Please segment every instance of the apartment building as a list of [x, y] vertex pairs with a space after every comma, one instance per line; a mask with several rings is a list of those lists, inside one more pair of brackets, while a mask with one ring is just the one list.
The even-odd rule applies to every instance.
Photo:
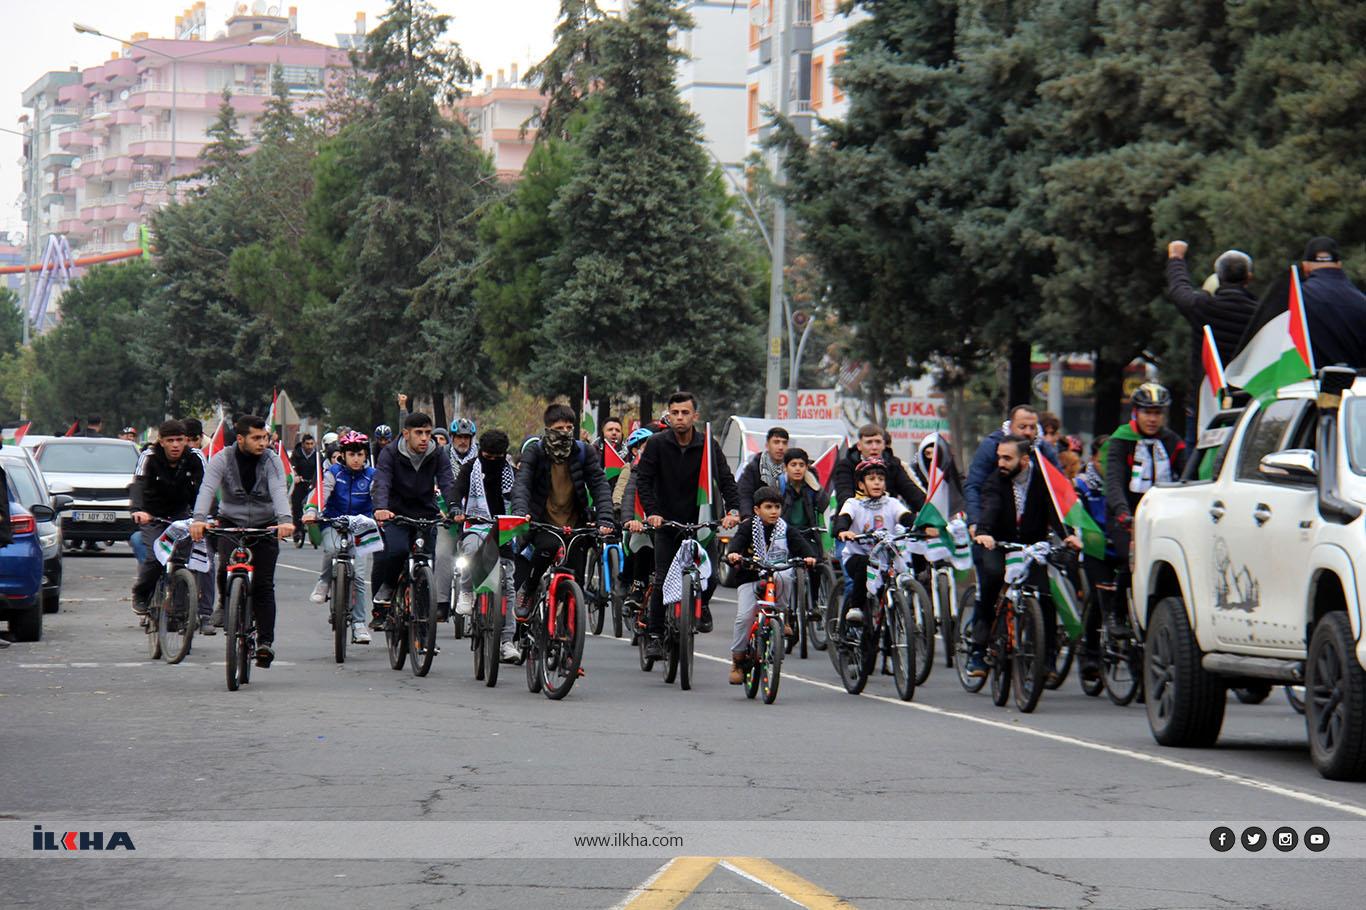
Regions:
[[519, 66], [513, 62], [508, 70], [498, 69], [495, 74], [486, 74], [481, 89], [456, 102], [455, 113], [469, 127], [479, 147], [491, 156], [500, 180], [515, 180], [520, 176], [535, 142], [545, 101], [538, 88], [519, 78]]

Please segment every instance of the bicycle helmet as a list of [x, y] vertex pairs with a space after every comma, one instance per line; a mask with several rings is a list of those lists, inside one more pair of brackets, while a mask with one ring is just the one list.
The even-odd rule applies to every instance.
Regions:
[[855, 476], [856, 482], [862, 482], [867, 475], [874, 472], [882, 474], [885, 478], [887, 471], [885, 463], [880, 459], [866, 459], [859, 462], [855, 469]]
[[627, 444], [628, 448], [634, 448], [639, 444], [644, 442], [653, 436], [654, 434], [649, 428], [641, 427], [632, 432], [627, 440]]
[[1145, 382], [1134, 392], [1131, 398], [1131, 404], [1135, 409], [1158, 408], [1169, 408], [1172, 402], [1172, 395], [1166, 387], [1156, 382]]
[[324, 446], [330, 446], [336, 444], [339, 438], [337, 433], [333, 432], [329, 432], [323, 435], [322, 442]]
[[368, 438], [365, 434], [352, 430], [341, 434], [338, 440], [339, 447], [343, 450], [358, 450], [363, 451], [367, 449], [368, 445]]
[[467, 418], [457, 418], [451, 422], [449, 429], [452, 436], [465, 435], [473, 437], [477, 434], [477, 428], [475, 422]]
[[373, 435], [378, 440], [392, 440], [393, 436], [393, 430], [388, 424], [381, 424], [375, 427]]

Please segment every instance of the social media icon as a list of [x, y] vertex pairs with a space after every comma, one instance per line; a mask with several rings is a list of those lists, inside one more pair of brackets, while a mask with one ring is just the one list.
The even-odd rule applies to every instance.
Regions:
[[1289, 852], [1294, 850], [1298, 843], [1298, 834], [1293, 828], [1287, 827], [1280, 827], [1274, 833], [1274, 845], [1280, 852]]
[[1212, 830], [1209, 837], [1211, 847], [1218, 852], [1224, 853], [1230, 851], [1235, 846], [1235, 835], [1232, 829], [1223, 825]]
[[1330, 838], [1328, 832], [1323, 827], [1311, 827], [1305, 831], [1304, 838], [1304, 843], [1307, 849], [1314, 852], [1321, 852], [1327, 849], [1330, 842]]
[[1260, 852], [1266, 845], [1265, 831], [1258, 827], [1252, 826], [1243, 830], [1242, 835], [1242, 842], [1244, 849], [1250, 852]]

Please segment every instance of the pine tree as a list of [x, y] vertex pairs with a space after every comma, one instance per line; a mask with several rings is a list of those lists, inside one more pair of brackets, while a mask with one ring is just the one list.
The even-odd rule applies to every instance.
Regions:
[[245, 153], [248, 143], [239, 131], [237, 114], [231, 102], [232, 96], [230, 89], [224, 87], [216, 118], [207, 131], [210, 141], [200, 153], [201, 168], [195, 176], [210, 181], [227, 179], [236, 173]]

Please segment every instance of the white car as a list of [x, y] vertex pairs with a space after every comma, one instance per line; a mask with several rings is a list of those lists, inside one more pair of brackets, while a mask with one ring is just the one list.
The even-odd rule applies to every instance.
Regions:
[[1181, 483], [1154, 488], [1141, 501], [1134, 524], [1133, 601], [1137, 622], [1144, 631], [1146, 708], [1154, 739], [1168, 746], [1210, 746], [1218, 739], [1229, 688], [1275, 684], [1304, 685], [1310, 757], [1321, 774], [1332, 779], [1366, 779], [1366, 639], [1362, 636], [1366, 576], [1366, 381], [1344, 368], [1325, 368], [1318, 386], [1308, 381], [1283, 389], [1276, 400], [1221, 415], [1221, 424], [1201, 438], [1200, 461]]
[[62, 517], [62, 536], [68, 548], [87, 541], [112, 543], [127, 541], [135, 527], [130, 514], [129, 489], [133, 481], [139, 456], [139, 449], [131, 442], [114, 438], [90, 437], [52, 437], [40, 441], [33, 448], [33, 453], [49, 484], [69, 488], [72, 502]]

